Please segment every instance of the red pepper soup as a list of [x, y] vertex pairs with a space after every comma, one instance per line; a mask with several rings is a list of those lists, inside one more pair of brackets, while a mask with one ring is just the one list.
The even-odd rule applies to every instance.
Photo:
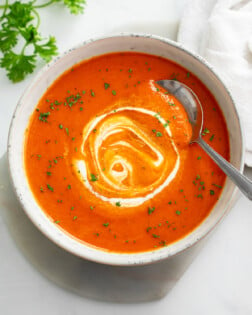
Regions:
[[41, 208], [55, 224], [73, 237], [86, 244], [106, 251], [128, 253], [148, 251], [166, 246], [184, 237], [201, 224], [208, 215], [220, 196], [225, 180], [224, 174], [197, 144], [190, 144], [192, 129], [182, 105], [173, 97], [156, 85], [155, 81], [161, 79], [172, 79], [181, 81], [193, 89], [201, 101], [204, 112], [204, 125], [202, 133], [204, 140], [223, 156], [229, 160], [229, 145], [227, 129], [222, 113], [214, 97], [198, 78], [180, 66], [164, 58], [141, 53], [122, 52], [103, 55], [81, 62], [61, 75], [44, 93], [32, 115], [26, 132], [24, 157], [27, 177], [33, 194]]

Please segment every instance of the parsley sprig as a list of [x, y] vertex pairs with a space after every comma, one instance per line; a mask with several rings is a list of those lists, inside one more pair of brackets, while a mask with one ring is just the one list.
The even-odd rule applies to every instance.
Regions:
[[50, 36], [47, 38], [42, 37], [39, 32], [40, 20], [38, 9], [46, 7], [55, 3], [61, 2], [69, 9], [72, 14], [76, 14], [83, 13], [84, 10], [85, 0], [52, 0], [42, 4], [37, 4], [36, 0], [24, 3], [23, 1], [16, 1], [10, 4], [8, 0], [6, 0], [4, 5], [0, 5], [0, 9], [3, 10], [0, 19], [0, 67], [5, 68], [8, 78], [13, 82], [17, 82], [21, 81], [29, 74], [33, 72], [36, 66], [36, 62], [40, 58], [47, 62], [51, 60], [53, 56], [57, 55], [56, 37]]

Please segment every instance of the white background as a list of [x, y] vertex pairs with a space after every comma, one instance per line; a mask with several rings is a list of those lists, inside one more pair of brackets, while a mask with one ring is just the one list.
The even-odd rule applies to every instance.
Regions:
[[[73, 257], [69, 258], [43, 237], [28, 220], [18, 206], [9, 185], [4, 156], [0, 163], [2, 167], [0, 174], [0, 220], [0, 314], [38, 315], [99, 314], [167, 314], [171, 315], [194, 314], [219, 315], [239, 314], [243, 315], [252, 314], [252, 204], [242, 196], [228, 215], [214, 231], [208, 241], [181, 278], [175, 282], [171, 291], [162, 300], [136, 303], [116, 303], [111, 296], [108, 302], [95, 300], [95, 294], [80, 294], [78, 282], [78, 271], [81, 279], [87, 280], [93, 293], [92, 280], [96, 275], [85, 274], [85, 262]], [[56, 36], [60, 52], [90, 37], [122, 32], [143, 32], [156, 34], [175, 39], [179, 20], [186, 0], [87, 0], [85, 14], [80, 16], [71, 16], [60, 4], [40, 10], [42, 22], [41, 31], [44, 35], [51, 34]], [[6, 152], [7, 135], [11, 117], [18, 99], [34, 75], [29, 76], [23, 83], [11, 84], [6, 77], [4, 71], [0, 69], [0, 157]], [[59, 265], [52, 257], [51, 252], [58, 253]], [[252, 169], [245, 171], [252, 179]], [[103, 290], [106, 297], [106, 283], [103, 283]], [[106, 273], [106, 268], [101, 268], [102, 272]], [[104, 281], [109, 281], [109, 277], [104, 277]], [[60, 264], [62, 273], [57, 269]], [[103, 278], [101, 272], [97, 277]], [[143, 281], [140, 276], [138, 281]]]

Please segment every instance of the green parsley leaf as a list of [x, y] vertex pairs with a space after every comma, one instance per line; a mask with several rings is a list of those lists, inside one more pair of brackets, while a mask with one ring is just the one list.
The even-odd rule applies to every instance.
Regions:
[[35, 60], [35, 55], [29, 55], [17, 54], [11, 51], [4, 54], [0, 61], [0, 65], [1, 67], [6, 69], [8, 78], [13, 82], [15, 83], [21, 81], [30, 73], [32, 73], [35, 67], [36, 59]]
[[58, 52], [57, 51], [56, 41], [55, 37], [51, 36], [50, 36], [48, 40], [48, 41], [43, 44], [42, 43], [36, 44], [34, 44], [35, 49], [34, 52], [47, 62], [49, 62], [52, 58], [53, 56], [57, 55]]
[[[18, 82], [24, 79], [29, 74], [33, 72], [35, 68], [37, 59], [41, 58], [47, 62], [51, 60], [53, 56], [57, 54], [56, 40], [53, 36], [49, 36], [49, 39], [41, 37], [39, 30], [40, 20], [38, 9], [51, 5], [57, 2], [61, 2], [74, 14], [83, 13], [84, 10], [85, 0], [53, 0], [40, 4], [36, 4], [36, 1], [30, 1], [26, 3], [23, 1], [15, 1], [11, 4], [7, 0], [0, 8], [5, 10], [0, 18], [0, 51], [3, 55], [0, 59], [0, 66], [6, 70], [8, 78], [13, 82]], [[29, 48], [29, 54], [25, 52], [27, 47]]]
[[[80, 13], [83, 13], [84, 11], [84, 6], [86, 2], [85, 0], [63, 0], [64, 4], [67, 6], [71, 13], [76, 15]], [[58, 1], [60, 0], [55, 0]]]
[[17, 43], [17, 39], [18, 31], [9, 29], [5, 29], [3, 25], [2, 24], [3, 28], [0, 32], [0, 43], [1, 41], [0, 50], [3, 52], [5, 52], [9, 50], [14, 47]]

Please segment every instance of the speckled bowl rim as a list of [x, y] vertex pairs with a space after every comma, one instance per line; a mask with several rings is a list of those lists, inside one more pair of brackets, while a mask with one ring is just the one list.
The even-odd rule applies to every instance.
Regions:
[[[160, 261], [166, 259], [184, 251], [192, 246], [207, 235], [219, 222], [231, 207], [236, 199], [237, 189], [238, 188], [234, 187], [230, 198], [224, 210], [214, 223], [208, 226], [207, 230], [192, 241], [187, 241], [187, 236], [168, 246], [161, 249], [140, 253], [131, 253], [127, 254], [121, 253], [114, 253], [91, 247], [80, 242], [58, 227], [45, 215], [44, 221], [39, 219], [27, 205], [26, 199], [23, 194], [22, 187], [16, 186], [15, 171], [16, 165], [14, 164], [15, 146], [12, 145], [15, 137], [13, 130], [16, 123], [16, 117], [20, 109], [23, 105], [23, 100], [29, 92], [31, 87], [44, 75], [44, 73], [60, 59], [74, 50], [84, 47], [92, 42], [106, 39], [119, 37], [148, 38], [153, 39], [174, 47], [198, 61], [209, 70], [226, 91], [229, 98], [233, 106], [239, 124], [241, 140], [240, 147], [240, 171], [243, 171], [244, 165], [244, 132], [240, 117], [230, 92], [213, 68], [204, 58], [188, 50], [181, 44], [160, 36], [148, 34], [136, 33], [120, 33], [107, 36], [101, 36], [91, 39], [85, 41], [62, 53], [42, 68], [25, 90], [18, 102], [11, 121], [8, 138], [8, 150], [7, 148], [9, 170], [12, 183], [15, 193], [24, 211], [37, 228], [52, 241], [67, 251], [79, 257], [100, 263], [112, 265], [128, 266], [132, 266], [148, 264]], [[54, 225], [53, 232], [48, 232], [47, 225]], [[195, 230], [188, 234], [191, 235]]]

